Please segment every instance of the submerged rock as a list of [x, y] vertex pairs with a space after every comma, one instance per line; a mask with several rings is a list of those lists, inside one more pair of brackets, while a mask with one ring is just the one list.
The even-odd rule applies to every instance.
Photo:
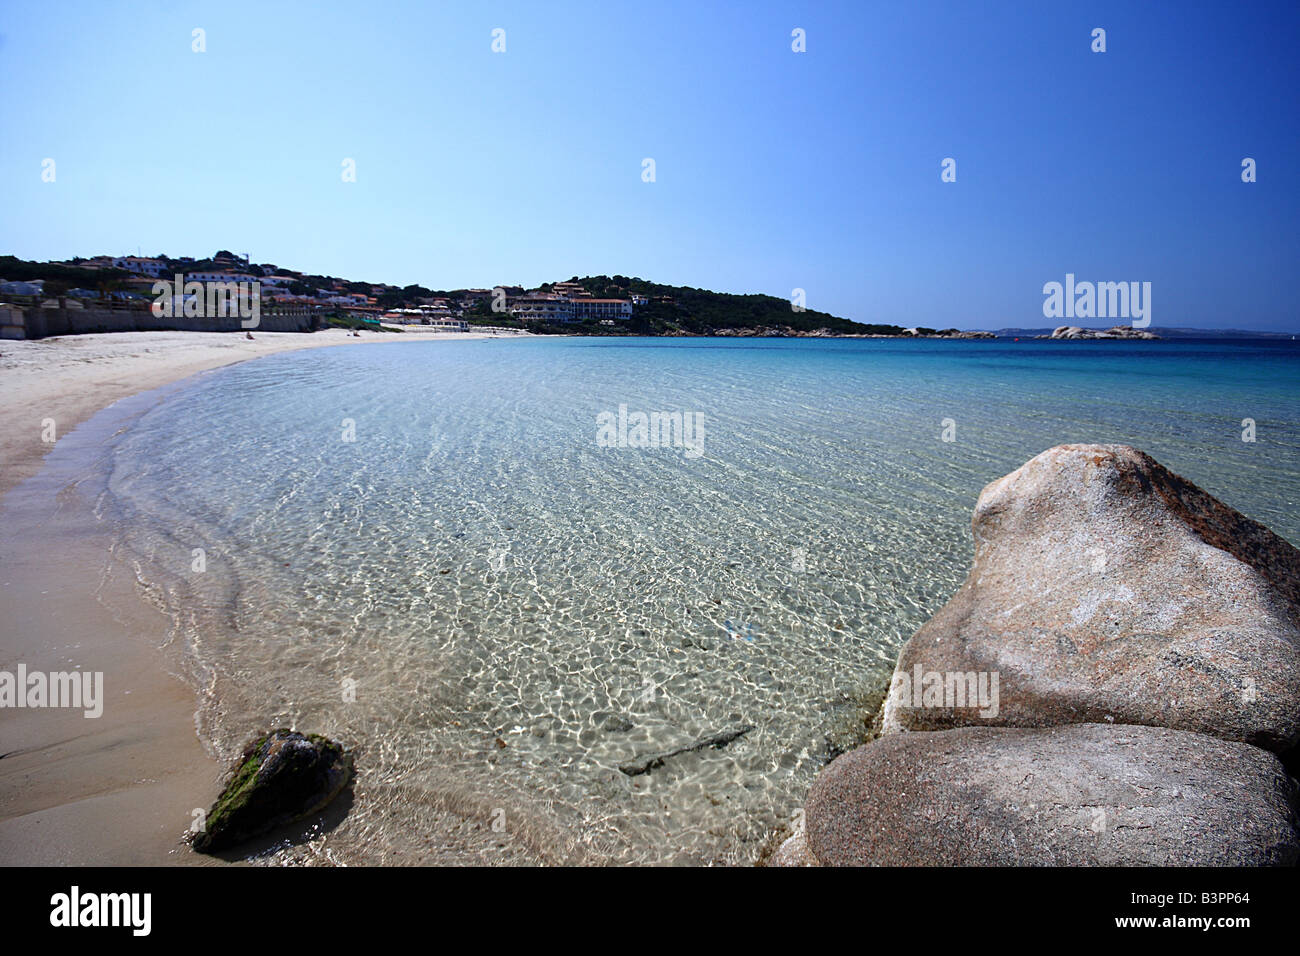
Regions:
[[[1193, 730], [1286, 753], [1300, 741], [1300, 552], [1268, 529], [1233, 510], [1136, 449], [1121, 445], [1060, 445], [984, 488], [972, 519], [976, 550], [973, 568], [961, 589], [902, 649], [883, 719], [884, 733], [975, 725], [1041, 726], [1106, 721]], [[930, 698], [916, 692], [925, 678], [936, 683], [953, 675], [997, 676], [994, 706], [938, 692]]]
[[228, 782], [207, 816], [205, 830], [195, 835], [191, 845], [200, 852], [211, 853], [237, 845], [273, 829], [319, 812], [344, 789], [353, 775], [353, 759], [343, 746], [320, 735], [306, 735], [286, 729], [278, 729], [251, 742], [245, 749]]
[[617, 733], [627, 733], [634, 729], [634, 723], [624, 715], [615, 714], [608, 717], [603, 724], [603, 728], [606, 732]]
[[834, 761], [815, 780], [806, 805], [806, 848], [797, 832], [773, 861], [774, 865], [1099, 865], [1294, 865], [1300, 856], [1295, 784], [1274, 755], [1251, 746], [1194, 733], [1150, 727], [1086, 724], [1042, 729], [976, 728], [889, 735]]

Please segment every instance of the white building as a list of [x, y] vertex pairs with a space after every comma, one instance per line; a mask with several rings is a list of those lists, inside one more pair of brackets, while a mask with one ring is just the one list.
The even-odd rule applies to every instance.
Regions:
[[575, 320], [574, 302], [564, 297], [551, 294], [533, 294], [519, 297], [510, 306], [509, 311], [513, 317], [526, 321], [536, 321], [565, 324]]
[[215, 282], [261, 282], [260, 278], [247, 273], [225, 272], [184, 272], [186, 281]]
[[571, 302], [575, 318], [580, 319], [592, 318], [597, 319], [626, 319], [632, 316], [632, 301], [624, 299], [592, 299], [575, 299]]
[[20, 281], [0, 282], [0, 294], [31, 296], [38, 296], [43, 294], [43, 285], [45, 280], [32, 280], [30, 281]]
[[167, 266], [162, 260], [154, 258], [127, 256], [129, 257], [117, 257], [112, 260], [112, 265], [116, 268], [123, 269], [136, 274], [145, 275], [156, 277], [167, 271]]
[[446, 331], [463, 332], [467, 332], [469, 327], [468, 322], [450, 315], [444, 316], [433, 316], [429, 317], [428, 322], [429, 326], [435, 329]]

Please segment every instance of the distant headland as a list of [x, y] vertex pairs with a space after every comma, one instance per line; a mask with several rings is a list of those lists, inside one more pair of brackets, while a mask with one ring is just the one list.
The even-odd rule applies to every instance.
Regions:
[[816, 337], [986, 339], [1144, 339], [1203, 337], [1290, 338], [1290, 334], [1162, 328], [1156, 332], [1120, 326], [1098, 330], [1073, 326], [976, 331], [856, 321], [806, 307], [804, 290], [794, 289], [789, 300], [764, 294], [739, 294], [663, 284], [623, 275], [574, 277], [529, 288], [508, 283], [486, 288], [432, 289], [415, 283], [404, 286], [307, 273], [222, 250], [207, 258], [156, 256], [99, 256], [41, 263], [0, 255], [0, 302], [12, 306], [75, 309], [149, 309], [160, 294], [158, 287], [182, 277], [186, 283], [256, 285], [264, 311], [315, 317], [300, 325], [303, 330], [331, 325], [385, 327], [424, 325], [455, 332], [479, 328], [517, 329], [537, 334], [627, 336]]

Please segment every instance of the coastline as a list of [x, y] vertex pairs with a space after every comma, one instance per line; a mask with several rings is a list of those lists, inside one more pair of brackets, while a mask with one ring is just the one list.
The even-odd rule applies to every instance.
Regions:
[[[305, 713], [297, 708], [282, 709], [285, 702], [300, 699], [291, 692], [279, 698], [277, 687], [242, 678], [221, 688], [175, 662], [181, 645], [169, 646], [177, 604], [171, 601], [171, 617], [150, 605], [167, 588], [140, 587], [157, 579], [148, 569], [164, 567], [151, 547], [113, 547], [124, 538], [121, 529], [135, 526], [112, 517], [132, 514], [101, 497], [107, 485], [100, 462], [107, 463], [106, 448], [124, 448], [121, 455], [114, 452], [114, 474], [114, 489], [135, 475], [129, 462], [150, 460], [160, 447], [149, 435], [217, 434], [216, 446], [192, 457], [197, 462], [219, 461], [226, 452], [241, 461], [264, 453], [265, 444], [240, 445], [222, 436], [232, 399], [241, 400], [257, 391], [239, 387], [243, 374], [215, 376], [205, 383], [187, 378], [120, 399], [74, 429], [60, 430], [57, 453], [36, 464], [38, 474], [18, 485], [0, 504], [5, 516], [0, 523], [0, 582], [8, 626], [0, 643], [0, 671], [26, 665], [31, 672], [78, 669], [106, 674], [108, 706], [101, 719], [87, 721], [76, 711], [6, 710], [0, 714], [0, 866], [14, 863], [219, 865], [223, 861], [194, 854], [179, 843], [193, 813], [210, 805], [235, 738], [246, 738], [247, 725], [222, 735], [208, 733], [208, 723], [196, 723], [197, 696], [210, 702], [222, 720], [242, 714], [266, 716], [263, 701], [277, 700], [277, 714]], [[554, 715], [554, 706], [532, 711], [521, 709], [491, 713], [491, 717], [460, 735], [471, 743], [464, 751], [473, 752], [475, 731], [489, 750], [483, 777], [466, 787], [462, 766], [444, 776], [435, 774], [393, 783], [376, 774], [364, 780], [347, 815], [332, 823], [340, 831], [329, 838], [341, 852], [313, 847], [276, 856], [280, 864], [362, 862], [348, 855], [362, 835], [382, 862], [573, 863], [585, 846], [565, 842], [568, 834], [588, 832], [578, 826], [554, 826], [546, 814], [531, 815], [529, 802], [510, 803], [510, 790], [493, 791], [491, 779], [508, 777], [507, 766], [517, 771], [542, 751], [536, 741], [555, 739], [564, 732], [568, 714]], [[678, 728], [647, 722], [644, 735], [622, 736], [640, 725], [624, 727], [617, 720], [572, 740], [584, 747], [593, 742], [605, 746], [604, 756], [626, 749], [630, 756], [659, 756], [683, 742], [672, 736]], [[413, 363], [413, 375], [427, 375], [426, 362], [441, 363], [443, 374], [439, 378], [449, 383], [476, 383], [476, 361], [513, 365], [530, 357], [545, 364], [545, 349], [518, 349], [505, 363], [499, 349], [469, 349], [458, 354], [427, 350], [427, 359]], [[74, 387], [95, 363], [56, 350], [44, 357], [29, 351], [26, 374], [39, 377], [46, 368], [48, 391]], [[739, 642], [734, 633], [715, 644], [685, 643], [667, 650], [694, 664], [705, 656], [733, 655], [732, 661], [762, 663], [761, 653], [776, 647], [772, 641]], [[163, 494], [164, 484], [147, 482], [148, 467], [140, 467], [138, 501], [147, 500], [150, 493], [184, 511], [203, 500], [202, 467], [174, 472], [169, 485], [181, 493], [177, 500]], [[111, 388], [122, 388], [140, 349], [132, 334], [102, 337], [110, 341], [91, 347], [87, 355], [98, 357], [98, 367], [113, 366], [110, 345], [127, 351]], [[181, 342], [171, 347], [171, 358], [155, 354], [139, 363], [163, 376], [164, 366], [183, 367], [199, 359], [211, 340], [211, 333], [188, 346]], [[417, 805], [421, 813], [419, 831], [439, 835], [437, 844], [410, 845], [398, 839], [382, 844], [375, 836], [400, 833], [408, 811]], [[600, 786], [587, 792], [602, 795], [626, 793], [635, 802], [650, 798], [660, 810], [657, 791], [636, 790], [635, 784], [659, 784], [667, 776], [644, 780], [616, 766], [612, 772], [637, 779], [627, 791], [591, 777]], [[353, 359], [339, 365], [359, 364], [367, 368], [357, 380], [363, 384], [391, 367], [387, 353], [352, 353]], [[499, 808], [507, 812], [517, 841], [498, 840], [484, 823]], [[923, 499], [930, 514], [940, 514], [961, 487], [959, 480]], [[781, 744], [778, 752], [796, 768], [822, 754], [820, 750]], [[284, 380], [274, 364], [245, 370], [246, 374], [277, 385]], [[314, 718], [300, 721], [305, 729], [342, 726], [341, 740], [358, 725], [332, 719], [318, 723]], [[1243, 490], [1227, 479], [1224, 470], [1206, 470], [1207, 487]], [[811, 694], [805, 691], [782, 698], [781, 714], [790, 713], [792, 701], [821, 701], [821, 687]], [[133, 427], [140, 416], [154, 410], [168, 419], [163, 428]], [[237, 487], [249, 490], [218, 469], [225, 476], [206, 489], [220, 497]], [[848, 697], [837, 689], [825, 698], [829, 708], [811, 707], [815, 711], [839, 713]], [[319, 344], [410, 340], [373, 334], [361, 341], [345, 335]], [[314, 401], [325, 401], [320, 389], [341, 389], [343, 378], [332, 376], [314, 393]], [[702, 739], [721, 725], [716, 712], [708, 725], [686, 739]], [[998, 474], [981, 458], [970, 471], [979, 475]], [[455, 566], [471, 566], [474, 559], [483, 560], [480, 552], [467, 551]], [[824, 736], [827, 756], [835, 756], [841, 739]], [[725, 822], [716, 834], [747, 839], [739, 826], [733, 832]], [[934, 540], [924, 552], [930, 556], [942, 555], [943, 540]], [[712, 863], [712, 858], [681, 853], [680, 861]], [[823, 739], [820, 716], [809, 739], [819, 745]], [[215, 394], [212, 401], [190, 401], [193, 395], [211, 389]], [[447, 607], [445, 590], [427, 603], [431, 607]], [[262, 660], [278, 675], [281, 658], [272, 655]], [[589, 860], [599, 862], [606, 847], [597, 842]], [[41, 408], [27, 409], [25, 422], [39, 421]], [[701, 700], [707, 696], [696, 689], [681, 694], [684, 699]], [[411, 379], [393, 394], [416, 394]], [[734, 713], [749, 719], [750, 697]], [[748, 770], [754, 772], [753, 749], [735, 759], [749, 761]], [[135, 508], [144, 527], [152, 509]], [[707, 800], [707, 806], [727, 808], [726, 798]], [[953, 673], [964, 673], [972, 669], [964, 663], [951, 665]], [[540, 433], [550, 435], [553, 421], [545, 418]], [[502, 631], [488, 625], [480, 629], [498, 638]], [[478, 660], [481, 644], [462, 659]], [[277, 627], [259, 632], [259, 637], [274, 638]], [[492, 421], [501, 410], [489, 408], [484, 420]], [[639, 674], [619, 684], [636, 688]], [[758, 855], [765, 860], [774, 848], [770, 843]], [[62, 379], [66, 367], [84, 370]], [[222, 384], [235, 386], [220, 401]], [[781, 823], [756, 814], [745, 819]], [[523, 535], [515, 535], [511, 545], [530, 541]], [[936, 592], [920, 593], [920, 601], [932, 600]], [[1295, 524], [1288, 518], [1281, 525], [1295, 533]], [[273, 411], [265, 403], [258, 407], [260, 416]], [[255, 513], [265, 513], [266, 500], [252, 498], [262, 506]], [[422, 433], [429, 422], [417, 420], [415, 427]], [[270, 401], [282, 402], [282, 393], [277, 389]], [[1260, 499], [1245, 495], [1243, 500], [1259, 505]], [[1103, 417], [1086, 420], [1104, 424], [1112, 419]], [[298, 421], [289, 408], [284, 421]], [[287, 540], [289, 550], [296, 548], [296, 537]], [[838, 436], [842, 430], [830, 427], [826, 433]], [[374, 715], [359, 711], [362, 723]], [[935, 579], [937, 564], [930, 564], [930, 576]], [[750, 745], [761, 732], [736, 747]], [[537, 550], [521, 546], [518, 555]], [[777, 634], [780, 624], [762, 632]], [[206, 638], [210, 632], [200, 629], [195, 635]], [[513, 370], [521, 382], [531, 378]], [[462, 669], [450, 666], [448, 673], [460, 674]], [[494, 732], [500, 754], [492, 750]], [[238, 668], [226, 668], [223, 673], [238, 674]], [[819, 527], [835, 527], [823, 518]], [[394, 376], [402, 363], [391, 363]], [[443, 342], [454, 337], [434, 334]], [[587, 819], [571, 815], [568, 822]], [[681, 847], [669, 840], [660, 845]], [[368, 390], [355, 393], [369, 399]], [[938, 416], [921, 414], [925, 421]], [[310, 363], [299, 363], [306, 372]], [[220, 666], [208, 673], [222, 673]]]
[[[191, 853], [179, 843], [195, 808], [206, 808], [218, 792], [225, 764], [206, 750], [196, 731], [196, 691], [177, 674], [166, 648], [169, 620], [140, 593], [135, 568], [113, 556], [112, 539], [94, 512], [97, 490], [85, 467], [106, 439], [161, 396], [144, 395], [205, 371], [277, 353], [307, 348], [387, 342], [460, 341], [493, 337], [484, 333], [363, 333], [359, 339], [340, 329], [309, 333], [260, 333], [251, 341], [232, 333], [170, 332], [112, 333], [0, 342], [0, 585], [8, 619], [0, 655], [0, 670], [25, 664], [30, 671], [80, 670], [103, 673], [104, 714], [89, 721], [77, 710], [7, 710], [0, 753], [0, 865], [215, 865], [221, 861]], [[41, 440], [44, 419], [54, 419], [58, 442], [71, 446], [53, 467], [44, 460], [54, 445]], [[111, 406], [115, 408], [88, 428], [77, 428]]]
[[331, 346], [420, 341], [461, 341], [508, 337], [483, 333], [424, 332], [409, 328], [401, 333], [363, 332], [359, 338], [340, 328], [311, 332], [258, 332], [252, 341], [235, 332], [110, 332], [27, 340], [0, 340], [0, 501], [23, 480], [37, 473], [51, 445], [42, 440], [43, 420], [54, 419], [57, 438], [122, 398], [172, 383], [201, 372], [280, 352]]

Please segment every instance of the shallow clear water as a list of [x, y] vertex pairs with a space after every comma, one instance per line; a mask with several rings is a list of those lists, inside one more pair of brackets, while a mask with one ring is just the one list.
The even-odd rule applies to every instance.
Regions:
[[[483, 859], [576, 861], [746, 862], [798, 805], [834, 742], [849, 741], [903, 641], [957, 589], [969, 566], [969, 514], [981, 487], [1054, 444], [1076, 441], [1130, 442], [1295, 543], [1300, 535], [1300, 350], [1293, 344], [799, 340], [548, 339], [342, 347], [274, 356], [200, 377], [115, 437], [107, 500], [147, 583], [176, 618], [175, 642], [204, 693], [201, 729], [226, 754], [270, 722], [339, 735], [360, 751], [357, 799], [346, 822], [319, 840], [322, 854], [339, 862], [410, 861], [439, 846], [450, 815], [483, 823]], [[703, 456], [678, 448], [601, 447], [597, 415], [626, 409], [702, 414]], [[646, 775], [626, 776], [619, 764], [748, 724], [755, 729], [725, 747], [675, 756]], [[1256, 422], [1257, 441], [1241, 441], [1244, 418]]]

